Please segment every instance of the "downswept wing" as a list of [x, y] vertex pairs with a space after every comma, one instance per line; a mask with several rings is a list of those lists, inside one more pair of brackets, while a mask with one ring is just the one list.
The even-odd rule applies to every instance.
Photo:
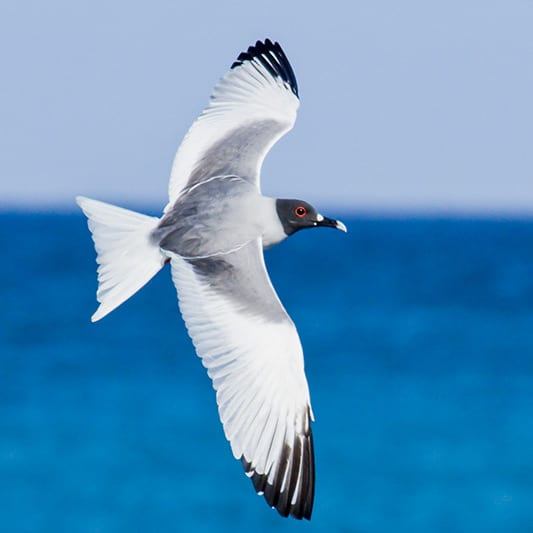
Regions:
[[259, 188], [259, 176], [264, 157], [275, 142], [293, 127], [299, 105], [297, 83], [291, 66], [279, 44], [266, 39], [264, 43], [259, 41], [246, 52], [241, 53], [230, 69], [214, 88], [209, 104], [187, 133], [175, 156], [169, 184], [169, 201], [165, 213], [171, 208], [182, 190], [211, 177], [221, 175], [235, 175], [249, 180]]
[[314, 456], [310, 423], [312, 415], [300, 341], [293, 323], [281, 304], [269, 280], [264, 263], [260, 240], [254, 240], [236, 251], [206, 258], [186, 259], [171, 253], [172, 276], [177, 289], [181, 311], [197, 352], [206, 368], [215, 388], [219, 414], [235, 458], [240, 459], [259, 494], [263, 493], [268, 503], [284, 516], [310, 519], [314, 496]]

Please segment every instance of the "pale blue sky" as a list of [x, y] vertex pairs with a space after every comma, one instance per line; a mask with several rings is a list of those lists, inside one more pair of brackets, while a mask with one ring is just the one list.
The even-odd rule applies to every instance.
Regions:
[[212, 87], [240, 51], [259, 38], [269, 37], [282, 43], [297, 74], [302, 104], [295, 129], [278, 143], [267, 158], [263, 170], [263, 191], [274, 196], [306, 198], [316, 204], [354, 209], [524, 211], [533, 213], [533, 2], [529, 0], [419, 2], [390, 0], [313, 2], [297, 1], [134, 1], [0, 0], [0, 205], [71, 206], [76, 193], [128, 205], [164, 206], [171, 163], [180, 139], [206, 103]]

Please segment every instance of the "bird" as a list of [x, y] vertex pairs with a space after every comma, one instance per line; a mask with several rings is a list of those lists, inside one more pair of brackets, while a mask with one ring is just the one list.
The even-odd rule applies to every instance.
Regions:
[[325, 227], [348, 231], [342, 222], [322, 215], [308, 202], [297, 199], [280, 199], [263, 196], [260, 190], [260, 177], [263, 160], [272, 146], [294, 126], [299, 105], [298, 85], [291, 65], [279, 43], [266, 39], [256, 43], [240, 54], [213, 89], [209, 103], [190, 128], [178, 149], [172, 167], [168, 190], [169, 200], [160, 217], [150, 216], [81, 196], [75, 198], [87, 218], [96, 253], [98, 279], [97, 300], [100, 304], [90, 320], [98, 321], [115, 309], [139, 290], [169, 262], [177, 293], [179, 307], [189, 335], [215, 390], [219, 416], [234, 457], [240, 460], [257, 493], [283, 516], [310, 520], [314, 501], [315, 485], [315, 464], [311, 423], [314, 419], [305, 372], [302, 346], [295, 326], [274, 290], [265, 266], [263, 251], [303, 229]]

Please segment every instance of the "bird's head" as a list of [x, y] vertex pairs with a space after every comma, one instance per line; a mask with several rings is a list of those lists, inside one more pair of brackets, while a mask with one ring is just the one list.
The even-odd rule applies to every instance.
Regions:
[[301, 229], [317, 227], [331, 227], [346, 232], [347, 230], [346, 226], [340, 221], [323, 216], [311, 205], [303, 200], [289, 199], [278, 199], [276, 202], [276, 208], [278, 216], [282, 224], [286, 235], [290, 235]]

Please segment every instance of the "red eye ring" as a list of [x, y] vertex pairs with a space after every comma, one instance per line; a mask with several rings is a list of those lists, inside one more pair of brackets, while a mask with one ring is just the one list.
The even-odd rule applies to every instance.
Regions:
[[302, 218], [306, 216], [307, 215], [307, 211], [305, 207], [301, 206], [299, 206], [294, 209], [294, 211], [295, 215], [300, 218]]

